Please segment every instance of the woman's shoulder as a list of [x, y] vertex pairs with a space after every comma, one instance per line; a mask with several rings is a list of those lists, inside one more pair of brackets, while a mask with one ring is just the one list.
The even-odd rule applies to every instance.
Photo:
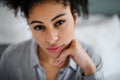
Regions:
[[4, 52], [4, 53], [7, 52], [11, 52], [15, 51], [16, 52], [17, 51], [18, 52], [30, 46], [32, 41], [33, 40], [28, 40], [18, 43], [9, 45]]
[[90, 45], [86, 43], [82, 42], [80, 42], [82, 46], [87, 53], [90, 57], [94, 55], [99, 56], [100, 56], [94, 48]]
[[27, 56], [29, 56], [29, 52], [32, 41], [33, 40], [26, 40], [28, 41], [24, 41], [22, 42], [17, 44], [13, 44], [11, 45], [4, 51], [0, 61], [0, 74], [4, 74], [4, 73], [17, 75], [19, 74], [15, 72], [18, 71], [18, 67], [20, 70], [24, 70], [22, 69], [27, 67], [24, 66], [27, 66], [25, 65], [29, 63], [28, 59], [29, 61], [29, 57]]
[[21, 57], [23, 57], [20, 55], [24, 55], [28, 52], [28, 48], [29, 50], [32, 42], [32, 40], [26, 40], [28, 41], [24, 41], [16, 44], [12, 44], [6, 48], [6, 49], [3, 53], [2, 58], [1, 56], [1, 61], [7, 61], [16, 59], [17, 60]]
[[97, 66], [102, 66], [103, 64], [102, 58], [100, 54], [91, 46], [85, 43], [82, 43], [82, 45], [87, 54], [88, 54], [95, 64]]

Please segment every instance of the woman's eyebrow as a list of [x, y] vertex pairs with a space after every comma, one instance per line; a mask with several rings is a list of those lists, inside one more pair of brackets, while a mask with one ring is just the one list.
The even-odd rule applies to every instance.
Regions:
[[62, 14], [60, 14], [56, 16], [52, 19], [50, 20], [53, 21], [58, 18], [67, 14], [64, 13]]
[[39, 23], [43, 24], [43, 22], [35, 20], [34, 20], [29, 24]]
[[[60, 14], [56, 16], [52, 19], [50, 20], [53, 21], [58, 18], [67, 14], [64, 13], [62, 14]], [[34, 20], [31, 22], [30, 23], [30, 24], [39, 23], [43, 24], [43, 22], [42, 21]]]

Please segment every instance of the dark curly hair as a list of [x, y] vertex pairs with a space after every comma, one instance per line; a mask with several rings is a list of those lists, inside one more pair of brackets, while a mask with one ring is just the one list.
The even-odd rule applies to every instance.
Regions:
[[[13, 9], [15, 14], [15, 16], [16, 16], [19, 10], [20, 9], [22, 13], [23, 13], [26, 18], [30, 17], [29, 16], [29, 13], [32, 7], [37, 4], [39, 3], [43, 3], [51, 0], [4, 0], [4, 5], [8, 7], [9, 9]], [[88, 14], [88, 0], [52, 0], [50, 1], [55, 1], [56, 3], [60, 3], [64, 5], [64, 6], [68, 6], [68, 4], [70, 4], [71, 12], [74, 13], [72, 12], [77, 12], [80, 17], [80, 13], [81, 13], [85, 16], [89, 15]]]

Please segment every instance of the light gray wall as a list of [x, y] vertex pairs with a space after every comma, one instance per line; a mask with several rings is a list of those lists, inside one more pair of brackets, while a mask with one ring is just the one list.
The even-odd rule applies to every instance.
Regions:
[[90, 13], [95, 14], [102, 14], [100, 13], [110, 15], [116, 14], [119, 14], [120, 16], [120, 0], [89, 0], [89, 7], [90, 11], [89, 9]]
[[7, 9], [7, 8], [2, 6], [1, 4], [0, 6], [0, 44], [7, 44], [20, 42], [26, 39], [29, 39], [31, 36], [30, 30], [27, 24], [26, 25], [26, 20], [19, 15], [18, 16], [16, 19], [12, 11]]

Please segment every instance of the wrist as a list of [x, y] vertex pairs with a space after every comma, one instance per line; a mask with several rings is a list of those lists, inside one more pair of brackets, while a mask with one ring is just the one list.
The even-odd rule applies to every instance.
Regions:
[[94, 64], [88, 64], [90, 65], [86, 65], [83, 69], [85, 77], [86, 76], [93, 74], [96, 72], [96, 68]]

